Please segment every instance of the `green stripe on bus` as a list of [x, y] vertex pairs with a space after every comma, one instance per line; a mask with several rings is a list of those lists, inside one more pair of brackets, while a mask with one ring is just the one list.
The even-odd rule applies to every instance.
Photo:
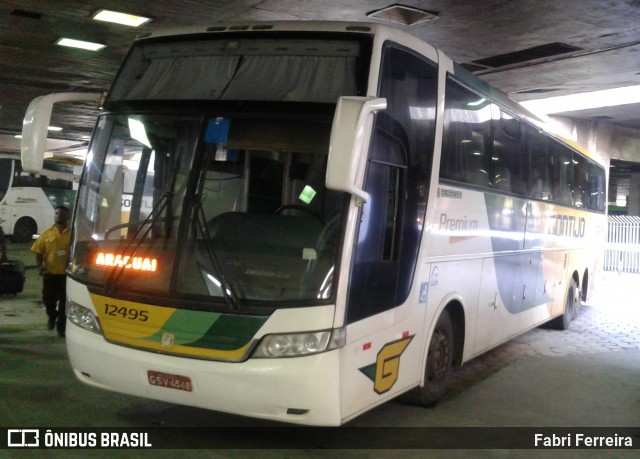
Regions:
[[145, 339], [156, 342], [162, 342], [163, 334], [168, 333], [173, 334], [175, 344], [188, 345], [206, 334], [211, 327], [219, 318], [222, 314], [210, 312], [177, 309], [157, 332]]
[[187, 310], [176, 310], [159, 331], [147, 338], [147, 340], [160, 343], [166, 333], [172, 334], [175, 344], [208, 349], [225, 350], [235, 350], [247, 344], [267, 319], [266, 317], [231, 315], [210, 312]]
[[225, 314], [220, 317], [200, 339], [191, 343], [192, 346], [197, 347], [225, 350], [232, 350], [240, 348], [249, 342], [266, 321], [268, 317], [256, 316], [233, 315]]

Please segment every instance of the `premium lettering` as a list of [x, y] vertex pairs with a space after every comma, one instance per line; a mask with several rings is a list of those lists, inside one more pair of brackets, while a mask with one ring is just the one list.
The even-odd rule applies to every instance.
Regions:
[[476, 231], [478, 228], [478, 220], [470, 220], [465, 216], [461, 219], [449, 218], [446, 213], [441, 213], [439, 223], [439, 230], [452, 231]]

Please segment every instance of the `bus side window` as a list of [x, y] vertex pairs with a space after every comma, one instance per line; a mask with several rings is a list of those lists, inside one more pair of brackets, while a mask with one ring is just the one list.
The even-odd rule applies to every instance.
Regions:
[[559, 144], [554, 143], [550, 153], [552, 185], [553, 187], [552, 191], [553, 199], [557, 203], [570, 206], [574, 204], [572, 191], [573, 171], [572, 154], [570, 150]]
[[604, 211], [605, 207], [605, 170], [594, 162], [589, 161], [587, 164], [588, 168], [588, 189], [586, 193], [587, 197], [587, 201], [586, 206], [591, 210]]
[[552, 188], [551, 170], [553, 167], [553, 158], [548, 154], [549, 142], [547, 137], [543, 135], [533, 126], [526, 124], [524, 126], [524, 142], [530, 165], [526, 186], [526, 195], [534, 199], [549, 200], [553, 199]]
[[449, 77], [446, 84], [444, 124], [443, 150], [440, 169], [442, 178], [487, 188], [491, 187], [490, 167], [491, 157], [491, 105], [486, 99], [459, 84]]
[[[496, 190], [514, 193], [520, 195], [525, 195], [525, 186], [522, 178], [523, 172], [523, 148], [521, 130], [521, 123], [519, 119], [515, 118], [500, 110], [500, 117], [492, 121], [493, 146], [491, 179], [493, 187]], [[495, 106], [493, 110], [499, 110]]]
[[572, 166], [571, 188], [572, 198], [574, 206], [582, 208], [587, 206], [587, 195], [585, 185], [587, 182], [587, 176], [586, 159], [580, 155], [574, 153], [572, 159], [571, 167]]

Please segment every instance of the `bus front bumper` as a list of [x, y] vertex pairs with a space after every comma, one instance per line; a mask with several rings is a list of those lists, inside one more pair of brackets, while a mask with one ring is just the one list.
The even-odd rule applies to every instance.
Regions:
[[299, 424], [332, 426], [341, 425], [339, 379], [339, 351], [333, 351], [304, 357], [272, 359], [252, 359], [238, 363], [212, 361], [166, 355], [129, 348], [109, 343], [100, 335], [86, 331], [68, 323], [66, 339], [69, 357], [76, 376], [82, 382], [92, 386], [136, 396], [252, 417]]

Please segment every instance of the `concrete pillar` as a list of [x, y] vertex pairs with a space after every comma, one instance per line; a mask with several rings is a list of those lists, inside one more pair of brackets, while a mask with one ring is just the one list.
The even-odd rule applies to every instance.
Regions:
[[550, 118], [556, 130], [566, 137], [573, 140], [601, 158], [608, 167], [611, 159], [614, 141], [613, 130], [613, 124], [609, 121], [579, 120], [566, 118], [562, 117], [554, 116]]
[[629, 194], [627, 202], [628, 206], [628, 216], [640, 216], [640, 173], [630, 173], [630, 185]]

